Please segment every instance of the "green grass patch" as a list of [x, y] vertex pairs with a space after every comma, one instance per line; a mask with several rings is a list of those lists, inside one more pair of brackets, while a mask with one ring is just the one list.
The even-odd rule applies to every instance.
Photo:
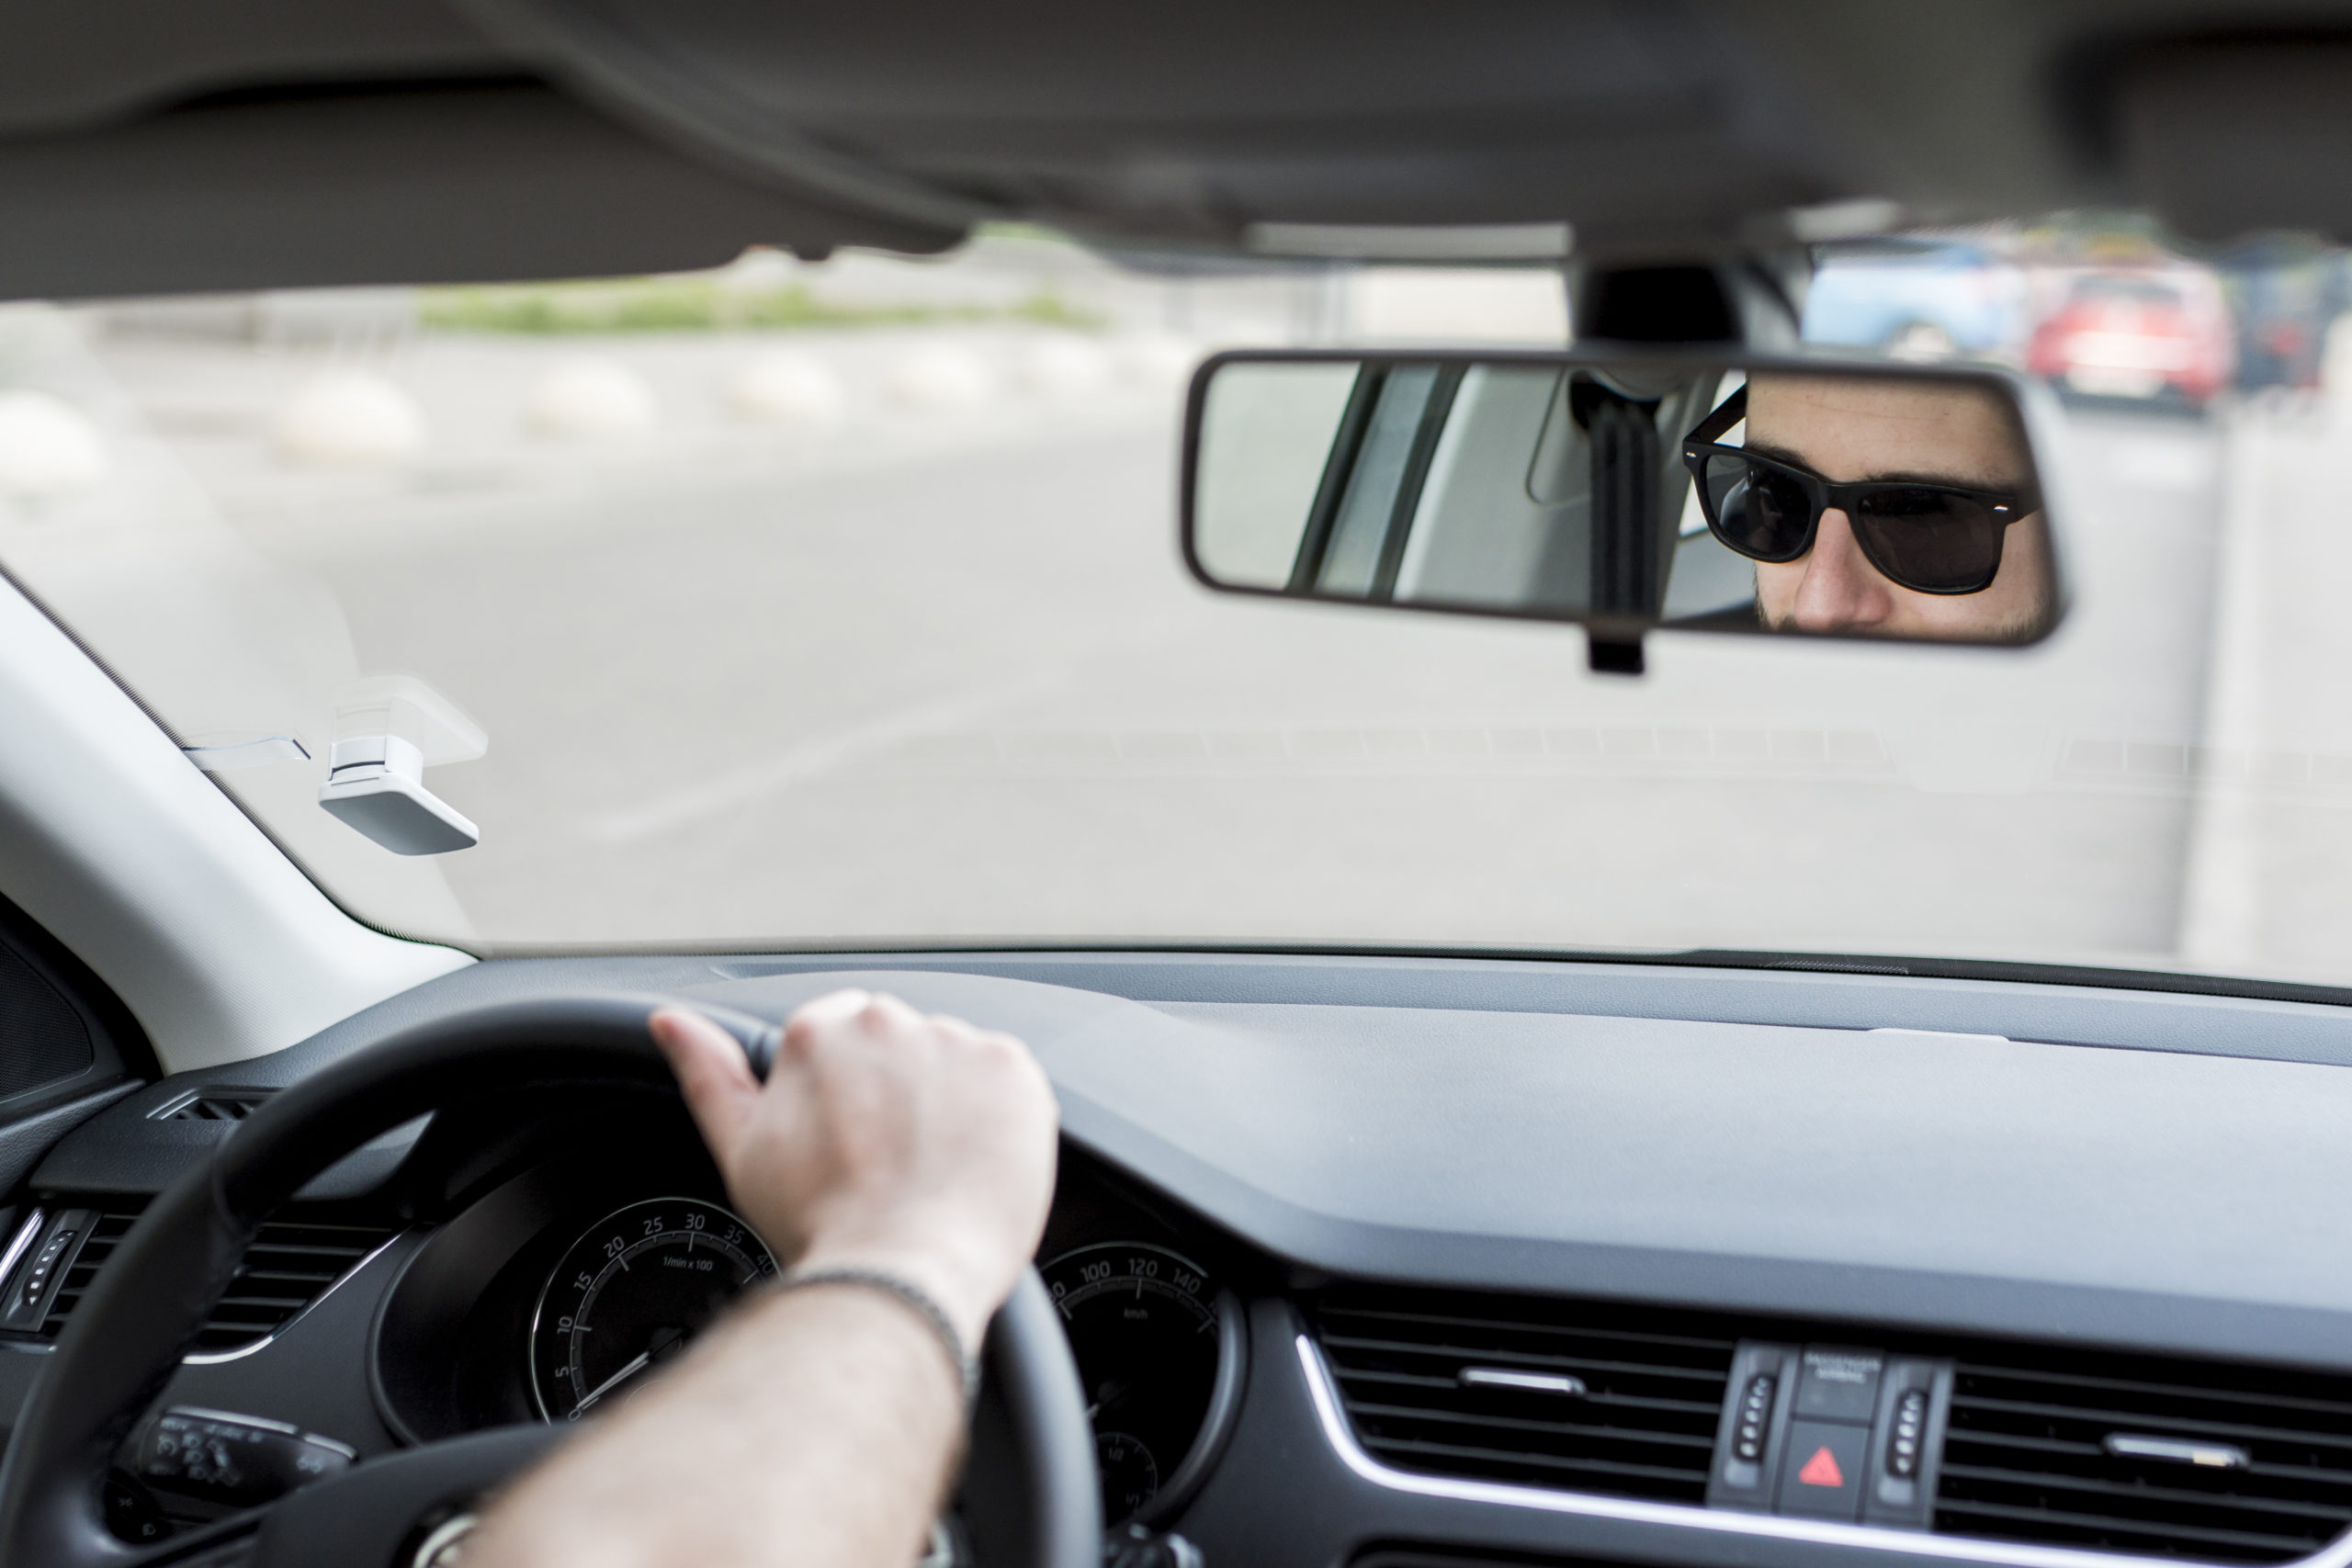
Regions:
[[828, 301], [799, 282], [757, 289], [727, 287], [708, 279], [652, 277], [627, 280], [434, 288], [421, 291], [419, 314], [426, 326], [445, 331], [526, 335], [863, 328], [961, 322], [1014, 321], [1091, 331], [1105, 326], [1103, 319], [1043, 288], [1007, 307], [947, 307], [922, 305], [852, 305]]

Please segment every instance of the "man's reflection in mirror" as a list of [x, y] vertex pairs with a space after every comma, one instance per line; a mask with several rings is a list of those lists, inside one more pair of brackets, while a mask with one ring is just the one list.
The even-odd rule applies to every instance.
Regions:
[[2012, 408], [1989, 387], [1950, 382], [1767, 372], [1754, 376], [1690, 432], [1683, 449], [1710, 528], [1718, 539], [1755, 563], [1757, 615], [1767, 629], [1944, 640], [2024, 642], [2046, 631], [2056, 609], [2051, 551], [2026, 440]]

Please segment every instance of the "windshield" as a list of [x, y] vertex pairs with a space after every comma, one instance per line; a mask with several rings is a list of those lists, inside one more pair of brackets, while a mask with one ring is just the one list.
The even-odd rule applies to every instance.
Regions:
[[[0, 565], [107, 663], [233, 797], [346, 908], [386, 930], [489, 950], [671, 944], [743, 948], [940, 943], [1421, 946], [1517, 951], [1701, 948], [2018, 960], [2352, 982], [2352, 628], [2337, 604], [2352, 564], [2352, 513], [2333, 479], [2352, 452], [2352, 356], [2341, 258], [2282, 246], [2192, 265], [2123, 224], [2078, 220], [1825, 258], [1805, 312], [1809, 338], [1904, 357], [1988, 356], [2030, 369], [2063, 395], [2075, 609], [2053, 638], [2026, 652], [1657, 636], [1642, 678], [1591, 674], [1575, 629], [1216, 597], [1184, 575], [1173, 527], [1183, 378], [1219, 345], [1565, 343], [1563, 288], [1555, 271], [1378, 267], [1127, 271], [1045, 234], [989, 233], [936, 263], [848, 254], [819, 265], [759, 251], [712, 275], [591, 284], [294, 293], [0, 310]], [[424, 785], [480, 833], [477, 848], [398, 855], [319, 804], [334, 744], [390, 728], [417, 745]]]

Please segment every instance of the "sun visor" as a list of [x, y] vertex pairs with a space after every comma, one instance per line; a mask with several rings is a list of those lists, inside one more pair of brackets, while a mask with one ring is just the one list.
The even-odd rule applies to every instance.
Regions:
[[961, 239], [956, 229], [861, 214], [793, 197], [673, 152], [532, 81], [499, 82], [217, 100], [85, 133], [0, 141], [0, 299], [69, 298], [383, 283], [469, 282], [684, 270], [720, 265], [757, 243], [814, 254], [852, 244], [927, 254]]
[[2171, 45], [2140, 53], [2125, 63], [2116, 78], [2114, 126], [2124, 174], [2134, 194], [2180, 234], [2214, 242], [2260, 231], [2292, 230], [2352, 240], [2352, 39], [2301, 40]]
[[509, 55], [624, 120], [848, 208], [942, 225], [1023, 218], [1092, 238], [1262, 255], [1463, 261], [1557, 259], [1573, 226], [1577, 245], [1706, 251], [1792, 208], [1858, 196], [1813, 141], [1797, 96], [1705, 12], [1685, 5], [1627, 7], [1602, 0], [1492, 0], [1470, 8], [1416, 0], [1221, 0], [1109, 10], [1076, 0], [1014, 0], [983, 7], [877, 0], [853, 6], [785, 6], [752, 0], [650, 7], [626, 0], [457, 0], [454, 8]]

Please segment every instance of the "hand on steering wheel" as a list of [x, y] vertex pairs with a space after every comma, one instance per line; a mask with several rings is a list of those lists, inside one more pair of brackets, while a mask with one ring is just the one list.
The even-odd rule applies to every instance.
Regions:
[[[21, 1414], [0, 1472], [0, 1563], [78, 1568], [185, 1562], [249, 1540], [253, 1568], [385, 1568], [427, 1511], [484, 1493], [551, 1445], [554, 1430], [537, 1427], [483, 1433], [371, 1460], [251, 1516], [141, 1550], [122, 1545], [106, 1529], [100, 1501], [103, 1481], [126, 1434], [164, 1390], [264, 1218], [348, 1150], [447, 1101], [479, 1094], [591, 1083], [669, 1090], [673, 1078], [645, 1024], [663, 998], [605, 996], [511, 1002], [472, 1009], [411, 1027], [276, 1094], [206, 1159], [157, 1196], [81, 1303]], [[1092, 1443], [1075, 1371], [1053, 1308], [1033, 1270], [1025, 1269], [989, 1335], [987, 1363], [993, 1395], [1002, 1398], [1021, 1458], [1031, 1548], [1027, 1568], [1095, 1568], [1101, 1535]], [[743, 1048], [772, 1046], [775, 1029], [757, 1020], [713, 1014]], [[922, 1161], [903, 1166], [918, 1192]]]
[[941, 1015], [923, 1016], [895, 998], [849, 988], [820, 997], [797, 1010], [779, 1038], [763, 1089], [738, 1042], [703, 1014], [677, 1008], [656, 1013], [651, 1025], [739, 1211], [797, 1269], [876, 1269], [912, 1280], [940, 1303], [969, 1348], [1010, 1290], [1041, 1237], [1054, 1183], [1056, 1103], [1042, 1069], [1017, 1039]]
[[571, 1568], [578, 1563], [910, 1562], [918, 1556], [959, 1449], [971, 1352], [1041, 1238], [1054, 1178], [1056, 1108], [1050, 1085], [1023, 1045], [954, 1019], [922, 1016], [894, 998], [849, 989], [805, 1004], [783, 1031], [763, 1087], [739, 1042], [701, 1014], [667, 1009], [652, 1021], [738, 1212], [791, 1264], [781, 1288], [744, 1303], [691, 1349], [655, 1373], [643, 1357], [616, 1373], [629, 1404], [502, 1501], [466, 1551], [483, 1568]]

